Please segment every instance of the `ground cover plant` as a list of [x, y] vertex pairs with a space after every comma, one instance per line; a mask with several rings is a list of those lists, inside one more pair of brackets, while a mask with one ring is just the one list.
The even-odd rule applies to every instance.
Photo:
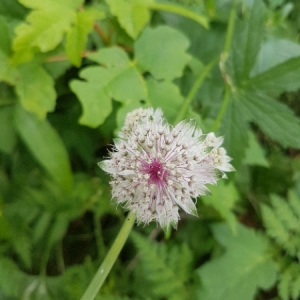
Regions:
[[[147, 0], [0, 0], [0, 300], [59, 299], [97, 299], [112, 300], [135, 299], [203, 299], [207, 300], [300, 299], [300, 103], [300, 43], [300, 5], [297, 1], [273, 0], [179, 0], [169, 1]], [[143, 137], [134, 138], [132, 132], [141, 130], [147, 122], [154, 134], [147, 142], [150, 149], [157, 136], [164, 134], [165, 145], [173, 145], [172, 153], [179, 151], [185, 164], [181, 175], [172, 164], [164, 165], [159, 157], [130, 168], [140, 171], [146, 191], [133, 190], [139, 197], [117, 184], [131, 174], [125, 161], [112, 166], [107, 160], [120, 157], [114, 151], [131, 147], [135, 142], [142, 143]], [[130, 221], [121, 251], [99, 290], [92, 296], [87, 291], [94, 277], [122, 227]], [[147, 183], [161, 187], [166, 184], [171, 185], [185, 183], [173, 199], [182, 209], [169, 206], [164, 210], [154, 210], [160, 199], [168, 201], [172, 188], [160, 198], [160, 192], [148, 194]], [[210, 174], [210, 181], [196, 176], [188, 186], [187, 174], [199, 166], [203, 156], [207, 157], [203, 176]], [[125, 118], [136, 114], [137, 110], [143, 114], [132, 130]], [[151, 199], [153, 215], [147, 215], [142, 202]], [[184, 124], [184, 134], [174, 133], [177, 124]], [[121, 144], [119, 132], [129, 144]], [[137, 215], [138, 224], [134, 220], [128, 209]], [[156, 116], [158, 111], [163, 113], [165, 121]], [[197, 148], [188, 147], [197, 138]], [[164, 213], [169, 209], [173, 212], [168, 218]], [[176, 141], [167, 142], [170, 133]], [[164, 157], [166, 148], [159, 148]], [[189, 203], [187, 193], [194, 199]]]

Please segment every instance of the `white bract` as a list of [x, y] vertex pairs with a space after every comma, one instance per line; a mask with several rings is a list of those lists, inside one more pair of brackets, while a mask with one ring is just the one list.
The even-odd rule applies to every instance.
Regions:
[[115, 141], [114, 151], [110, 153], [110, 159], [100, 162], [98, 166], [111, 175], [112, 198], [116, 199], [117, 204], [123, 204], [124, 208], [135, 213], [137, 218], [137, 222], [147, 224], [153, 220], [157, 221], [165, 231], [171, 225], [176, 228], [179, 218], [179, 207], [189, 214], [197, 215], [197, 210], [193, 200], [202, 195], [206, 195], [209, 191], [205, 184], [216, 184], [220, 177], [226, 178], [225, 172], [234, 170], [230, 163], [231, 158], [226, 155], [226, 150], [220, 147], [223, 141], [222, 137], [217, 137], [212, 133], [204, 135], [196, 125], [194, 120], [183, 121], [172, 127], [164, 118], [161, 109], [155, 110], [151, 109], [138, 109], [128, 114], [123, 128], [119, 135], [121, 137]]

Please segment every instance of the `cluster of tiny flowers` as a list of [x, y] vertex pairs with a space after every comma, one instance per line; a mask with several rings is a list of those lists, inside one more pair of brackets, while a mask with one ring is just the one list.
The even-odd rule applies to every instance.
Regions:
[[225, 172], [234, 170], [230, 163], [231, 158], [226, 155], [226, 150], [220, 147], [223, 141], [223, 137], [217, 137], [212, 133], [205, 135], [197, 128], [194, 120], [183, 121], [173, 127], [166, 122], [160, 109], [155, 110], [150, 109], [137, 109], [127, 115], [124, 126], [119, 135], [120, 138], [115, 141], [114, 151], [110, 153], [110, 159], [101, 162], [98, 166], [111, 175], [112, 198], [116, 199], [117, 204], [122, 204], [124, 208], [135, 213], [137, 218], [137, 222], [147, 224], [155, 219], [165, 231], [171, 225], [176, 228], [179, 218], [179, 207], [189, 214], [197, 215], [197, 210], [193, 200], [202, 195], [206, 195], [209, 191], [205, 184], [216, 184], [219, 178], [226, 177]]

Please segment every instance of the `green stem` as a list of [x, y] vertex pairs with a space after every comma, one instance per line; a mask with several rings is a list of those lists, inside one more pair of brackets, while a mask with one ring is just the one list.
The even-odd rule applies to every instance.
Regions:
[[126, 217], [126, 219], [113, 244], [110, 249], [91, 282], [85, 292], [81, 299], [82, 300], [93, 300], [96, 296], [105, 280], [117, 258], [127, 239], [130, 232], [135, 221], [135, 215], [131, 213]]
[[174, 122], [174, 124], [176, 124], [181, 121], [184, 117], [186, 113], [191, 102], [195, 96], [198, 90], [202, 84], [204, 80], [207, 76], [211, 70], [219, 60], [219, 57], [215, 57], [208, 65], [207, 64], [195, 82], [185, 100]]
[[98, 258], [102, 259], [104, 257], [105, 253], [105, 248], [102, 236], [102, 230], [100, 222], [100, 218], [98, 214], [96, 212], [94, 215], [94, 231], [96, 243]]
[[228, 54], [230, 50], [232, 42], [234, 32], [236, 13], [237, 4], [237, 0], [233, 0], [229, 18], [229, 21], [227, 29], [226, 37], [223, 51], [221, 55], [220, 64], [220, 69], [222, 74], [225, 81], [225, 91], [222, 106], [216, 119], [212, 127], [212, 131], [216, 131], [219, 127], [222, 119], [226, 111], [227, 107], [229, 103], [230, 95], [230, 89], [234, 87], [232, 85], [231, 78], [227, 75], [225, 64], [228, 58]]
[[212, 126], [212, 127], [211, 131], [214, 132], [219, 128], [221, 121], [225, 113], [229, 102], [230, 88], [228, 84], [226, 84], [225, 89], [224, 97], [222, 105], [218, 115]]
[[209, 27], [209, 22], [207, 18], [203, 16], [197, 14], [180, 6], [172, 4], [166, 3], [161, 3], [155, 2], [148, 5], [149, 8], [155, 10], [160, 10], [169, 12], [184, 16], [197, 22], [205, 28], [208, 29]]

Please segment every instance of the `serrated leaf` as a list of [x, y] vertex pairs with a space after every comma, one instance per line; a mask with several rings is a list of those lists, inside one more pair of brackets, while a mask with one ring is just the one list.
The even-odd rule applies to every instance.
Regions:
[[232, 164], [236, 169], [240, 166], [245, 153], [246, 148], [248, 143], [248, 134], [247, 136], [248, 129], [247, 118], [244, 112], [243, 108], [238, 100], [232, 96], [229, 100], [229, 103], [223, 118], [222, 121], [222, 126], [220, 127], [220, 131], [224, 136], [224, 147], [227, 151], [229, 156], [233, 158]]
[[[125, 52], [118, 48], [109, 48], [107, 49], [101, 49], [97, 55], [89, 56], [94, 60], [101, 62], [104, 62], [103, 58], [107, 58], [106, 68], [98, 66], [89, 67], [80, 72], [80, 76], [86, 81], [73, 80], [70, 86], [74, 93], [76, 93], [83, 107], [83, 114], [80, 119], [80, 123], [88, 126], [95, 127], [101, 125], [112, 110], [112, 99], [123, 102], [134, 101], [138, 101], [144, 99], [146, 95], [145, 85], [143, 79], [133, 64], [129, 60]], [[116, 61], [113, 60], [117, 57]]]
[[300, 56], [286, 60], [282, 63], [278, 64], [271, 68], [249, 79], [245, 84], [246, 87], [253, 89], [267, 92], [274, 95], [277, 95], [284, 91], [294, 91], [300, 88], [300, 84], [299, 78], [300, 76]]
[[[157, 79], [162, 79], [171, 80], [182, 75], [183, 70], [190, 58], [190, 57], [186, 52], [189, 46], [189, 40], [180, 32], [168, 26], [160, 26], [153, 29], [151, 28], [146, 28], [134, 45], [136, 62], [144, 71], [148, 71]], [[163, 47], [159, 47], [158, 45], [163, 45]]]
[[53, 180], [57, 182], [63, 190], [70, 190], [72, 183], [72, 175], [68, 155], [62, 141], [50, 123], [46, 120], [38, 120], [35, 115], [33, 115], [24, 110], [21, 106], [16, 106], [14, 118], [17, 130], [21, 138], [37, 160], [45, 169], [53, 179]]
[[1, 107], [0, 105], [0, 150], [7, 153], [11, 153], [15, 146], [17, 140], [16, 139], [16, 133], [14, 128], [13, 119], [13, 114], [14, 110], [13, 106], [5, 106]]
[[24, 108], [29, 111], [34, 113], [41, 119], [45, 118], [47, 113], [54, 110], [56, 98], [56, 93], [54, 87], [54, 82], [50, 75], [41, 67], [35, 62], [31, 62], [23, 64], [18, 67], [18, 76], [16, 79], [16, 92], [20, 99], [20, 101]]
[[256, 58], [260, 49], [261, 43], [264, 36], [263, 24], [264, 18], [265, 6], [262, 1], [258, 0], [252, 2], [250, 10], [249, 17], [244, 21], [240, 21], [236, 20], [235, 32], [230, 55], [232, 62], [232, 66], [231, 75], [235, 77], [235, 81], [239, 82], [248, 77], [253, 66]]
[[171, 122], [176, 118], [178, 112], [182, 105], [184, 101], [183, 97], [180, 93], [179, 87], [171, 82], [167, 81], [157, 81], [151, 78], [146, 81], [148, 93], [148, 100], [151, 104], [151, 106], [155, 107], [160, 107], [163, 111], [166, 118]]
[[300, 121], [289, 108], [285, 105], [272, 99], [269, 97], [261, 93], [253, 92], [248, 91], [248, 93], [244, 93], [240, 98], [240, 102], [243, 110], [246, 111], [251, 120], [260, 126], [261, 129], [269, 136], [273, 139], [277, 141], [285, 147], [289, 147], [300, 148], [300, 140], [299, 136], [300, 128]]
[[255, 134], [251, 131], [249, 131], [248, 136], [249, 145], [245, 153], [245, 157], [243, 161], [244, 164], [253, 165], [257, 165], [265, 167], [269, 167], [269, 162], [266, 160], [265, 155], [263, 149], [256, 139]]
[[238, 198], [238, 193], [232, 182], [226, 184], [224, 181], [220, 181], [217, 186], [210, 186], [209, 189], [211, 192], [211, 196], [202, 196], [201, 198], [203, 202], [207, 205], [213, 206], [228, 223], [232, 231], [235, 232], [236, 226], [237, 221], [233, 211], [234, 206], [239, 197]]
[[150, 13], [147, 4], [151, 3], [151, 0], [131, 0], [127, 1], [123, 0], [106, 0], [110, 8], [111, 13], [118, 18], [120, 25], [124, 28], [128, 35], [135, 39], [150, 19]]
[[83, 11], [79, 11], [76, 15], [74, 23], [70, 30], [67, 32], [66, 41], [66, 53], [72, 64], [78, 67], [81, 65], [83, 51], [85, 50], [85, 46], [87, 41], [87, 36], [93, 28], [95, 19], [103, 18], [103, 14], [99, 11], [91, 10], [85, 10]]
[[155, 295], [169, 299], [188, 299], [187, 295], [189, 292], [185, 284], [189, 280], [191, 259], [191, 253], [187, 246], [184, 244], [179, 248], [174, 247], [171, 251], [171, 253], [167, 252], [166, 245], [160, 244], [159, 245], [144, 238], [136, 233], [132, 233], [131, 236], [139, 250], [141, 262], [142, 261], [147, 278], [152, 284], [152, 290]]
[[33, 9], [28, 15], [25, 22], [20, 24], [16, 29], [16, 37], [13, 42], [14, 55], [12, 59], [15, 64], [23, 63], [29, 61], [33, 56], [36, 51], [46, 52], [55, 48], [61, 41], [65, 32], [67, 32], [75, 18], [75, 12], [79, 5], [83, 2], [82, 0], [72, 1], [45, 0], [41, 1], [33, 0], [21, 0], [20, 2], [25, 6]]
[[259, 288], [264, 289], [268, 289], [276, 282], [276, 266], [267, 253], [268, 243], [266, 238], [253, 230], [238, 224], [235, 235], [226, 224], [218, 224], [213, 227], [214, 237], [224, 246], [226, 250], [224, 255], [205, 264], [199, 268], [198, 272], [202, 280], [203, 286], [199, 293], [199, 299], [212, 300], [219, 300], [223, 299], [230, 300], [253, 300], [256, 292]]
[[298, 57], [300, 54], [300, 46], [299, 44], [287, 39], [282, 39], [271, 36], [267, 36], [266, 39], [262, 45], [258, 55], [254, 66], [251, 72], [251, 77], [254, 77], [260, 73], [262, 73], [292, 58]]

